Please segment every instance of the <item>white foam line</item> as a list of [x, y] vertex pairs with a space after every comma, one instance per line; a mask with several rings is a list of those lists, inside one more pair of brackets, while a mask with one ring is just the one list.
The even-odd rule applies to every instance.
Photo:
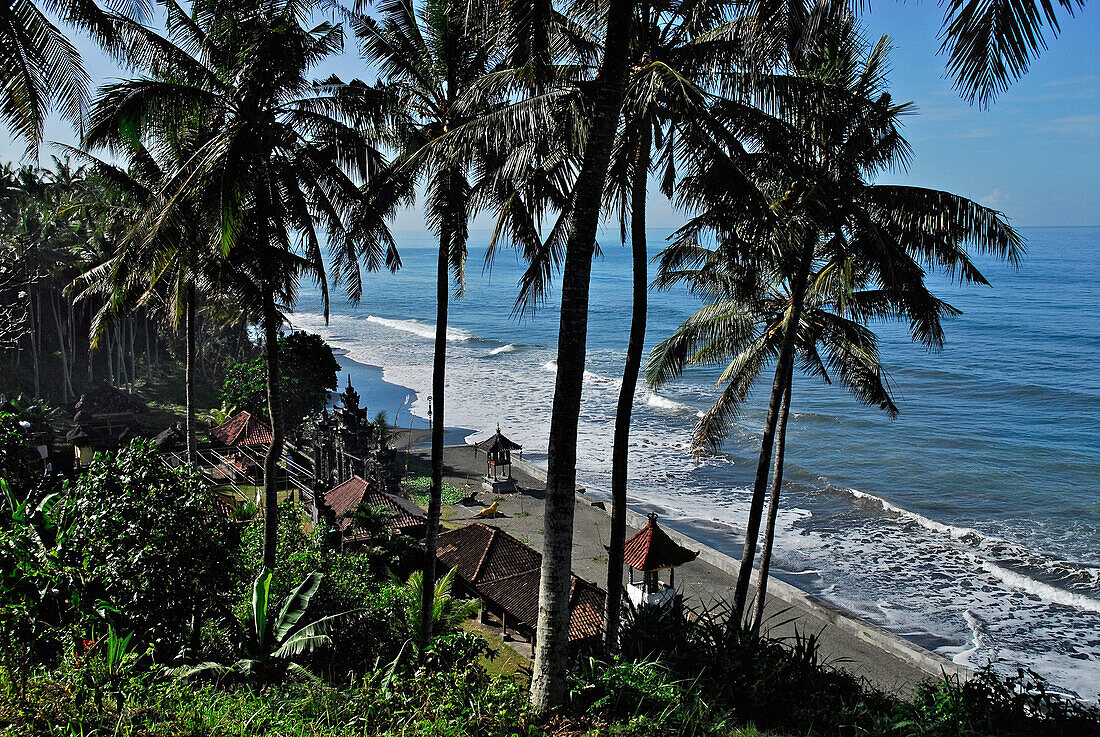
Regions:
[[1100, 601], [1086, 595], [1065, 590], [1037, 580], [1022, 574], [1011, 571], [989, 561], [979, 560], [978, 564], [982, 569], [996, 577], [1009, 586], [1034, 595], [1049, 603], [1058, 604], [1096, 613], [1100, 613]]
[[967, 624], [971, 632], [971, 639], [970, 646], [961, 650], [952, 656], [952, 661], [957, 664], [970, 668], [974, 668], [974, 664], [970, 658], [985, 646], [985, 638], [981, 621], [972, 613], [970, 609], [966, 609], [963, 613], [963, 617]]
[[645, 402], [649, 406], [657, 409], [680, 412], [695, 412], [695, 409], [686, 404], [663, 396], [654, 392], [647, 392]]
[[508, 345], [501, 346], [490, 351], [488, 355], [494, 356], [513, 352], [517, 350], [517, 346], [513, 344], [506, 344]]
[[[885, 510], [911, 521], [928, 530], [949, 536], [953, 540], [967, 543], [986, 553], [1002, 559], [1008, 557], [1017, 559], [1026, 565], [1043, 568], [1055, 575], [1067, 578], [1077, 577], [1087, 580], [1093, 585], [1100, 584], [1100, 571], [1091, 566], [1050, 559], [1036, 554], [1008, 541], [984, 534], [972, 528], [944, 524], [920, 514], [893, 504], [878, 496], [854, 489], [846, 489], [853, 497], [875, 501]], [[1071, 591], [1066, 593], [1075, 596]]]
[[[392, 319], [370, 315], [365, 319], [369, 322], [396, 330], [410, 333], [426, 339], [431, 340], [435, 338], [436, 326], [413, 319]], [[448, 325], [447, 332], [447, 341], [452, 342], [463, 342], [471, 340], [474, 336], [470, 332]]]

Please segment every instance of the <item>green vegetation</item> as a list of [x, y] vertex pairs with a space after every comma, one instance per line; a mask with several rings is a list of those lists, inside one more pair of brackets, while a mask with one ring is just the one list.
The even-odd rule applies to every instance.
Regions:
[[[402, 494], [424, 508], [427, 504], [431, 482], [431, 477], [426, 475], [407, 477], [401, 481]], [[445, 481], [442, 485], [441, 505], [448, 506], [456, 504], [468, 495], [465, 491]]]
[[[328, 548], [323, 531], [307, 537], [301, 510], [288, 502], [280, 514], [276, 570], [255, 572], [263, 539], [262, 523], [252, 521], [236, 536], [231, 523], [212, 517], [208, 489], [187, 469], [168, 469], [150, 448], [137, 441], [116, 454], [102, 454], [75, 484], [60, 489], [33, 469], [26, 490], [2, 484], [7, 507], [0, 516], [0, 722], [5, 734], [236, 735], [284, 734], [521, 735], [722, 735], [728, 737], [779, 735], [1007, 736], [1100, 735], [1100, 709], [1056, 696], [1031, 672], [1003, 680], [987, 670], [966, 682], [951, 679], [923, 685], [907, 698], [882, 693], [841, 670], [821, 665], [814, 636], [776, 642], [740, 625], [724, 611], [635, 611], [622, 634], [622, 653], [610, 656], [600, 648], [574, 653], [563, 707], [551, 713], [532, 711], [526, 697], [529, 663], [469, 621], [478, 604], [453, 598], [453, 571], [439, 578], [432, 597], [433, 640], [425, 651], [417, 652], [422, 585], [413, 548], [383, 536], [358, 552]], [[13, 431], [3, 454], [0, 476], [20, 470], [19, 454], [32, 452]]]
[[[287, 430], [292, 432], [298, 428], [306, 417], [326, 408], [332, 390], [337, 389], [337, 375], [340, 369], [331, 349], [319, 335], [295, 331], [279, 337], [281, 388]], [[267, 379], [264, 359], [256, 358], [251, 360], [230, 364], [226, 369], [222, 392], [223, 405], [267, 417]]]
[[220, 539], [225, 533], [211, 516], [212, 498], [206, 485], [190, 467], [171, 469], [160, 460], [152, 448], [138, 439], [115, 454], [97, 454], [88, 470], [65, 494], [65, 515], [71, 522], [66, 546], [58, 551], [61, 565], [74, 573], [74, 584], [85, 607], [103, 607], [106, 619], [116, 630], [135, 634], [135, 645], [152, 646], [156, 662], [168, 662], [182, 650], [193, 633], [195, 618], [202, 618], [207, 607], [215, 607], [229, 593], [231, 578], [223, 560]]

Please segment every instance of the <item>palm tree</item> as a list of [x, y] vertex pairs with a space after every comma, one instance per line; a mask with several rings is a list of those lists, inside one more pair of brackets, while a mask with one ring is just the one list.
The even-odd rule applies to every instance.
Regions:
[[88, 102], [89, 79], [77, 50], [51, 17], [56, 18], [87, 33], [106, 50], [125, 62], [124, 33], [120, 28], [119, 21], [145, 18], [151, 7], [149, 0], [108, 0], [106, 10], [92, 0], [11, 0], [0, 6], [0, 112], [11, 134], [26, 141], [28, 156], [36, 159], [46, 117], [53, 108], [59, 110], [65, 120], [76, 125], [84, 119]]
[[663, 171], [660, 188], [671, 197], [678, 167], [675, 140], [679, 120], [707, 117], [708, 90], [719, 71], [731, 68], [741, 51], [743, 33], [738, 22], [727, 17], [728, 5], [720, 2], [669, 2], [665, 0], [647, 0], [636, 5], [630, 77], [626, 90], [622, 123], [616, 143], [607, 195], [612, 207], [618, 210], [624, 242], [629, 227], [632, 255], [632, 312], [628, 345], [616, 411], [612, 458], [612, 514], [607, 571], [607, 604], [605, 638], [608, 648], [616, 649], [621, 609], [623, 555], [626, 527], [626, 496], [630, 423], [641, 363], [646, 329], [648, 274], [648, 254], [646, 238], [646, 207], [649, 179], [655, 147], [660, 158], [657, 163]]
[[185, 424], [188, 462], [196, 462], [197, 428], [195, 397], [196, 319], [199, 297], [196, 285], [203, 267], [200, 256], [203, 237], [199, 219], [191, 204], [184, 201], [177, 205], [178, 216], [169, 219], [157, 229], [155, 237], [146, 237], [132, 226], [134, 222], [142, 223], [142, 214], [166, 208], [164, 188], [170, 175], [187, 161], [192, 153], [181, 148], [189, 141], [202, 140], [201, 136], [178, 136], [173, 145], [160, 147], [166, 160], [161, 161], [140, 141], [129, 140], [121, 129], [98, 129], [95, 140], [127, 159], [125, 167], [104, 160], [82, 150], [70, 149], [71, 153], [84, 161], [104, 185], [97, 201], [90, 203], [90, 210], [99, 213], [113, 250], [108, 259], [88, 270], [80, 279], [84, 298], [100, 297], [102, 305], [92, 325], [93, 336], [100, 337], [109, 322], [137, 309], [163, 306], [174, 327], [184, 322]]
[[[942, 344], [941, 316], [947, 308], [922, 288], [926, 271], [942, 270], [966, 282], [987, 284], [964, 246], [1017, 263], [1023, 249], [1019, 237], [997, 212], [949, 193], [914, 187], [870, 184], [877, 173], [906, 163], [909, 148], [896, 127], [909, 106], [893, 104], [886, 90], [885, 72], [889, 47], [885, 37], [872, 47], [867, 45], [853, 16], [841, 6], [828, 16], [798, 53], [773, 72], [753, 74], [757, 105], [731, 99], [715, 103], [714, 119], [721, 127], [693, 120], [681, 142], [692, 168], [677, 193], [681, 203], [699, 211], [662, 257], [662, 279], [669, 283], [689, 276], [693, 269], [713, 270], [723, 263], [726, 294], [736, 294], [744, 304], [762, 298], [769, 274], [781, 274], [788, 291], [785, 325], [802, 325], [815, 273], [830, 275], [856, 273], [869, 288], [862, 299], [845, 303], [855, 322], [904, 315], [915, 339], [934, 349]], [[767, 489], [768, 473], [786, 389], [799, 346], [797, 330], [783, 329], [770, 352], [756, 357], [776, 361], [733, 608], [735, 618], [743, 616]], [[726, 387], [696, 427], [696, 441], [716, 448], [728, 433], [758, 368], [733, 360], [721, 378]], [[697, 353], [656, 353], [649, 371], [650, 380], [659, 383], [676, 375], [684, 366], [741, 353], [725, 349], [735, 324], [718, 321]], [[703, 235], [717, 241], [714, 250], [700, 244]]]
[[293, 306], [301, 276], [318, 281], [327, 318], [328, 282], [321, 241], [327, 240], [334, 284], [343, 285], [353, 302], [362, 295], [362, 270], [400, 264], [384, 221], [392, 213], [378, 211], [363, 190], [372, 173], [384, 164], [384, 158], [368, 141], [365, 132], [377, 123], [382, 101], [376, 90], [358, 82], [345, 83], [335, 77], [316, 83], [308, 75], [318, 64], [343, 48], [343, 28], [327, 22], [305, 25], [319, 0], [250, 1], [198, 0], [188, 13], [171, 0], [164, 0], [168, 16], [166, 37], [137, 24], [128, 25], [128, 54], [146, 71], [142, 77], [107, 85], [100, 91], [86, 143], [96, 146], [120, 137], [148, 142], [149, 148], [170, 147], [182, 137], [195, 137], [185, 148], [191, 154], [165, 178], [155, 207], [145, 209], [131, 236], [152, 245], [176, 219], [197, 216], [204, 233], [202, 252], [217, 255], [210, 268], [213, 291], [224, 289], [240, 297], [264, 328], [269, 410], [273, 435], [265, 460], [264, 498], [265, 516], [263, 566], [274, 567], [278, 509], [276, 475], [283, 442], [277, 339], [286, 311]]
[[[458, 297], [464, 292], [469, 218], [475, 209], [473, 174], [482, 138], [477, 135], [454, 135], [460, 131], [476, 132], [480, 121], [501, 107], [503, 100], [484, 80], [500, 70], [504, 46], [493, 41], [500, 29], [489, 23], [485, 6], [449, 0], [427, 0], [417, 9], [411, 0], [389, 0], [378, 7], [379, 19], [364, 15], [353, 17], [363, 56], [380, 67], [380, 78], [396, 109], [388, 135], [401, 154], [392, 164], [392, 175], [406, 191], [402, 198], [411, 201], [415, 185], [425, 187], [425, 218], [438, 239], [436, 315], [432, 393], [432, 420], [431, 480], [427, 516], [421, 610], [428, 611], [436, 584], [435, 563], [442, 493], [447, 333], [451, 279]], [[431, 639], [433, 618], [420, 619], [419, 650], [423, 653]]]
[[[984, 108], [995, 101], [996, 97], [1027, 72], [1031, 63], [1047, 46], [1044, 25], [1049, 25], [1052, 37], [1057, 37], [1060, 32], [1059, 18], [1054, 3], [1034, 0], [1009, 0], [999, 3], [992, 3], [981, 0], [951, 0], [945, 4], [945, 13], [940, 35], [942, 42], [939, 52], [948, 54], [948, 73], [955, 78], [955, 88], [972, 103], [976, 101]], [[1084, 9], [1085, 0], [1058, 0], [1057, 4], [1072, 18], [1076, 9]]]
[[569, 603], [576, 479], [577, 436], [585, 360], [592, 260], [614, 140], [627, 83], [635, 0], [608, 0], [602, 54], [596, 78], [585, 89], [585, 105], [591, 117], [576, 184], [567, 213], [557, 357], [557, 368], [548, 447], [547, 487], [544, 516], [544, 542], [537, 625], [538, 637], [531, 688], [531, 703], [540, 712], [563, 703], [569, 621]]
[[[761, 373], [780, 352], [791, 325], [793, 288], [781, 274], [770, 274], [762, 295], [745, 295], [739, 287], [738, 264], [729, 262], [716, 248], [712, 252], [693, 268], [663, 272], [656, 282], [662, 289], [683, 283], [695, 294], [705, 295], [708, 302], [655, 349], [649, 367], [650, 382], [658, 387], [692, 365], [728, 364], [722, 380], [742, 402]], [[877, 319], [916, 320], [929, 323], [924, 329], [938, 331], [941, 317], [958, 315], [958, 311], [930, 295], [922, 282], [900, 285], [900, 289], [916, 292], [903, 301], [883, 302], [879, 291], [867, 287], [873, 273], [854, 274], [834, 264], [826, 264], [823, 271], [809, 276], [801, 318], [794, 330], [797, 364], [808, 374], [830, 384], [836, 379], [861, 403], [880, 408], [892, 419], [899, 413], [879, 360], [876, 335], [862, 322], [868, 305], [878, 304]], [[791, 398], [793, 362], [782, 377], [783, 395], [777, 425], [769, 503], [753, 626], [761, 624], [782, 478], [785, 437]], [[909, 303], [926, 305], [931, 308], [912, 315], [899, 308]]]

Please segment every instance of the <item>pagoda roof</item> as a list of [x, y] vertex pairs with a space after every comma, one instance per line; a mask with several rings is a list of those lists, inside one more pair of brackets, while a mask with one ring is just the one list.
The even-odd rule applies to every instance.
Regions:
[[495, 433], [487, 439], [474, 444], [476, 448], [489, 453], [497, 452], [503, 450], [511, 451], [514, 450], [522, 450], [522, 445], [510, 440], [502, 434], [498, 425]]
[[272, 432], [269, 426], [248, 411], [241, 411], [218, 427], [209, 432], [212, 437], [227, 447], [241, 447], [263, 445], [270, 444], [273, 438]]
[[696, 559], [700, 551], [691, 551], [672, 540], [667, 533], [658, 526], [656, 513], [649, 513], [647, 525], [625, 542], [624, 549], [624, 562], [632, 568], [642, 571], [651, 571], [676, 567]]

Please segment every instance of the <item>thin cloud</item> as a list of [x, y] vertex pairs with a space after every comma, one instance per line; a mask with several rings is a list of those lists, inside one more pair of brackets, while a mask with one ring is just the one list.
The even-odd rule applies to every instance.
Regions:
[[1041, 126], [1040, 130], [1044, 132], [1076, 136], [1095, 136], [1100, 134], [1100, 114], [1066, 116], [1049, 120]]
[[1011, 203], [1013, 199], [1010, 192], [1002, 188], [995, 188], [994, 190], [979, 199], [980, 203], [988, 207], [1002, 209]]

